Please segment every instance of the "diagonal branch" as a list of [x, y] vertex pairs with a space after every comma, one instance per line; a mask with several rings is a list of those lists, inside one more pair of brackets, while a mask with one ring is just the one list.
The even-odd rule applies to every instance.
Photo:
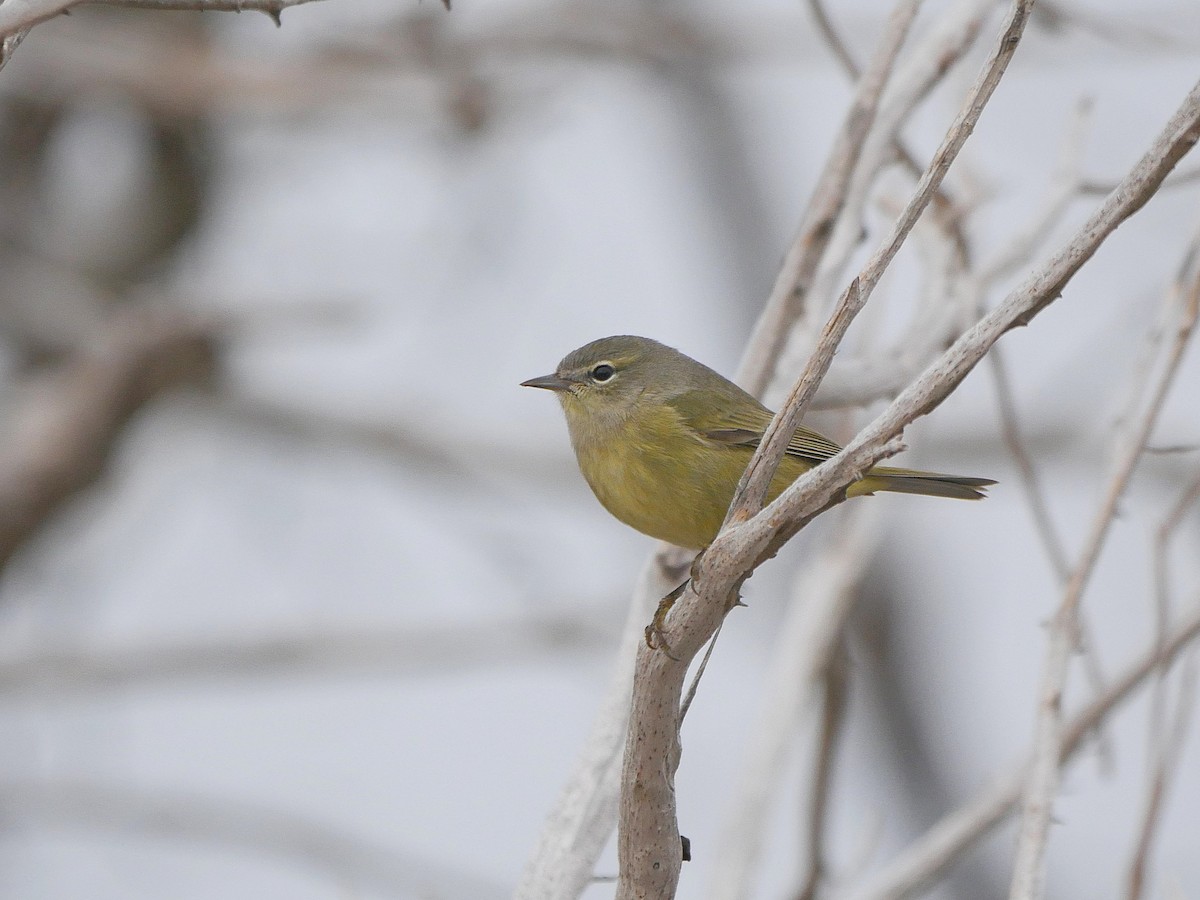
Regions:
[[1118, 504], [1146, 448], [1200, 314], [1200, 275], [1193, 284], [1173, 289], [1169, 302], [1179, 307], [1175, 333], [1164, 364], [1143, 411], [1116, 462], [1105, 497], [1098, 510], [1080, 558], [1072, 571], [1053, 621], [1039, 691], [1035, 762], [1025, 801], [1010, 896], [1011, 900], [1037, 900], [1044, 894], [1044, 860], [1059, 772], [1058, 762], [1064, 738], [1061, 703], [1066, 684], [1071, 654], [1078, 641], [1078, 615], [1084, 593], [1117, 514]]
[[765, 434], [755, 455], [749, 464], [731, 508], [729, 519], [736, 522], [760, 510], [770, 483], [812, 395], [828, 367], [833, 351], [825, 342], [839, 340], [849, 323], [841, 324], [842, 317], [852, 318], [865, 304], [920, 216], [936, 194], [949, 168], [971, 134], [1014, 54], [1033, 4], [1033, 0], [1015, 0], [995, 49], [971, 89], [963, 106], [918, 183], [908, 203], [893, 225], [892, 230], [839, 300], [821, 345]]
[[[748, 510], [755, 510], [798, 422], [796, 404], [803, 401], [811, 379], [820, 380], [820, 355], [793, 390], [787, 406], [777, 415], [752, 460], [731, 509], [731, 523], [699, 559], [662, 637], [673, 652], [657, 652], [644, 645], [639, 648], [623, 772], [618, 843], [620, 870], [617, 897], [621, 900], [643, 897], [673, 897], [677, 886], [681, 861], [673, 779], [679, 761], [678, 708], [687, 665], [736, 601], [738, 588], [758, 565], [815, 516], [839, 502], [853, 478], [899, 446], [896, 439], [904, 425], [939, 403], [905, 391], [906, 404], [893, 403], [889, 433], [857, 438], [853, 445], [793, 484], [779, 500], [747, 522], [737, 521]], [[997, 45], [950, 130], [885, 243], [864, 268], [857, 281], [844, 294], [833, 317], [870, 294], [967, 139], [1013, 55], [1032, 7], [1032, 0], [1015, 0]], [[931, 394], [941, 386], [947, 395], [1002, 332], [991, 338], [977, 337], [978, 357], [963, 363], [957, 377], [934, 366], [918, 384]], [[830, 340], [836, 338], [836, 324], [829, 329]]]
[[676, 716], [685, 667], [723, 618], [737, 590], [753, 570], [817, 514], [835, 504], [847, 485], [886, 453], [890, 445], [908, 424], [931, 411], [950, 394], [1006, 331], [1028, 322], [1060, 295], [1069, 281], [1117, 226], [1145, 204], [1179, 160], [1200, 140], [1200, 84], [1195, 86], [1145, 154], [1117, 189], [1068, 243], [1004, 301], [955, 342], [952, 347], [836, 456], [804, 475], [753, 519], [726, 527], [694, 567], [691, 582], [678, 599], [662, 634], [673, 655], [640, 648], [625, 763], [621, 838], [622, 880], [619, 897], [646, 895], [670, 896], [677, 878], [679, 845], [674, 812], [673, 774], [678, 760]]
[[799, 232], [787, 254], [754, 332], [739, 370], [738, 381], [750, 394], [760, 395], [765, 390], [775, 363], [783, 349], [792, 324], [799, 316], [840, 214], [867, 135], [874, 121], [882, 93], [922, 0], [902, 0], [894, 9], [886, 25], [880, 45], [858, 84], [850, 109], [815, 189]]

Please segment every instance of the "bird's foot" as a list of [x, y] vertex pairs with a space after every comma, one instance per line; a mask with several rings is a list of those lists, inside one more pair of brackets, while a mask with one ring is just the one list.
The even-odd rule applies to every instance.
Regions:
[[690, 582], [688, 578], [662, 598], [649, 625], [645, 628], [645, 640], [648, 647], [653, 650], [660, 650], [673, 659], [677, 659], [671, 653], [671, 647], [665, 636], [666, 619], [674, 603], [682, 594]]

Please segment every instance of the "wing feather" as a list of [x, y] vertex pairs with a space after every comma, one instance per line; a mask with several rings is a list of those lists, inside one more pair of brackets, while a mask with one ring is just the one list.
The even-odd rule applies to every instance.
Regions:
[[[703, 438], [719, 443], [756, 448], [774, 414], [749, 395], [736, 388], [737, 395], [725, 396], [719, 392], [708, 390], [688, 391], [666, 401], [676, 409], [681, 421]], [[787, 453], [815, 464], [828, 459], [840, 451], [842, 447], [815, 431], [802, 425], [796, 431], [788, 445]]]

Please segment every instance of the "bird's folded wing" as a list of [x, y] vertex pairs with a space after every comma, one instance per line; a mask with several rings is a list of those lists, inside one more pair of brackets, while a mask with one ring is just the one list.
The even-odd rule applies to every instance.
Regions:
[[[707, 391], [692, 391], [680, 395], [669, 402], [676, 410], [684, 424], [708, 440], [733, 445], [757, 447], [773, 415], [764, 407], [753, 407], [738, 403], [739, 408], [733, 409], [731, 404]], [[817, 432], [802, 425], [796, 431], [788, 445], [787, 453], [814, 463], [822, 462], [839, 452], [841, 447]]]

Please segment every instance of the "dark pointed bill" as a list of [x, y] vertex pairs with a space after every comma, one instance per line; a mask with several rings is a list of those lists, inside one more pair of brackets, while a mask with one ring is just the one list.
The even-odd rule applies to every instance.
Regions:
[[541, 376], [522, 382], [520, 386], [532, 387], [556, 391], [566, 391], [571, 389], [571, 382], [562, 378], [556, 374]]

